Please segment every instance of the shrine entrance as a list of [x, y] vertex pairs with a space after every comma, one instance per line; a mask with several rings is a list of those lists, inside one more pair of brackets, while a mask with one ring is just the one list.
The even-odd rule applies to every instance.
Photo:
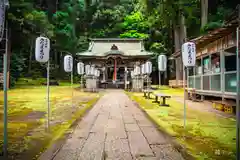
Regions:
[[[118, 39], [92, 39], [90, 43], [89, 42], [89, 47], [87, 51], [81, 53], [77, 53], [79, 60], [85, 64], [94, 65], [95, 68], [99, 69], [100, 73], [100, 78], [99, 76], [97, 81], [90, 77], [92, 76], [85, 76], [86, 83], [99, 83], [99, 85], [85, 85], [88, 86], [97, 86], [107, 88], [129, 88], [129, 84], [131, 84], [132, 80], [130, 73], [136, 65], [140, 65], [146, 62], [153, 54], [153, 53], [145, 51], [143, 44], [143, 40], [139, 39], [122, 39], [116, 38]], [[135, 90], [142, 90], [143, 86], [142, 82], [138, 82], [139, 86], [132, 85], [139, 88]]]

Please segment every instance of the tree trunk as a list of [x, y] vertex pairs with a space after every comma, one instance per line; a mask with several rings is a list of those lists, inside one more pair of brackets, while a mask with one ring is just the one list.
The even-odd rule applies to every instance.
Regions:
[[[183, 14], [181, 14], [179, 18], [180, 18], [180, 41], [179, 39], [180, 43], [180, 49], [182, 45], [186, 40], [187, 36], [185, 21], [185, 18]], [[179, 80], [183, 80], [183, 64], [181, 55], [180, 53], [180, 57], [176, 60], [176, 68], [177, 66], [176, 75], [176, 79]]]
[[180, 38], [180, 34], [179, 25], [178, 27], [175, 23], [173, 26], [174, 34], [174, 50], [175, 52], [179, 50], [180, 48], [180, 40], [179, 42]]
[[180, 21], [180, 45], [181, 45], [186, 41], [187, 35], [185, 22], [185, 18], [183, 14], [181, 14]]
[[201, 27], [203, 27], [207, 24], [208, 20], [208, 0], [201, 0]]

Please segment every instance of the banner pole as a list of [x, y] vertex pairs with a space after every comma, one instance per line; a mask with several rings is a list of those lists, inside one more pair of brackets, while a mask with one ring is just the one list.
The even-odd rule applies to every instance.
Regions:
[[50, 85], [49, 87], [50, 83], [49, 85], [50, 81], [50, 60], [48, 60], [47, 65], [47, 130], [50, 131]]
[[73, 110], [73, 71], [71, 71], [71, 87], [72, 97], [71, 104]]
[[3, 90], [4, 88], [4, 143], [3, 148], [4, 152], [4, 156], [7, 160], [7, 156], [8, 140], [8, 131], [7, 133], [8, 125], [8, 72], [7, 74], [8, 70], [8, 24], [6, 19], [6, 30], [5, 35], [6, 33], [5, 46], [5, 54], [3, 55], [4, 57], [4, 71], [3, 75], [4, 81]]
[[185, 82], [186, 84], [185, 76], [186, 72], [185, 74], [185, 67], [183, 64], [183, 82], [184, 96], [184, 130], [186, 127], [186, 93]]

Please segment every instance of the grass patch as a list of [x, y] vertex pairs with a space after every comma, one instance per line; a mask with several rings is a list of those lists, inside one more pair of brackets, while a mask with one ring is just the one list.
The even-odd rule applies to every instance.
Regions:
[[[78, 119], [97, 101], [101, 94], [93, 93], [85, 93], [78, 90], [74, 90], [73, 95], [74, 95], [73, 102], [74, 107], [71, 106], [72, 99], [71, 101], [72, 89], [68, 86], [51, 86], [50, 89], [51, 122], [51, 132], [46, 133], [45, 128], [45, 120], [47, 108], [46, 97], [46, 86], [34, 86], [30, 87], [26, 87], [16, 88], [8, 91], [8, 140], [9, 144], [8, 149], [9, 155], [9, 159], [33, 159], [39, 152], [44, 150], [47, 146], [63, 135], [76, 119]], [[2, 152], [3, 138], [3, 99], [0, 99], [0, 118], [1, 116], [0, 125], [0, 152]], [[0, 97], [3, 97], [3, 93], [4, 92], [0, 91]]]
[[[167, 100], [171, 107], [160, 107], [158, 104], [152, 103], [153, 99], [149, 100], [144, 98], [142, 93], [128, 93], [131, 99], [137, 102], [146, 112], [151, 118], [160, 128], [162, 130], [173, 136], [175, 136], [178, 142], [186, 147], [187, 151], [197, 159], [217, 159], [222, 160], [231, 159], [235, 159], [236, 147], [236, 139], [236, 127], [235, 129], [236, 122], [234, 119], [230, 119], [217, 116], [213, 113], [209, 112], [203, 112], [187, 107], [187, 126], [185, 131], [183, 125], [183, 105], [177, 101], [171, 100]], [[165, 93], [171, 94], [174, 89], [170, 89], [170, 91], [164, 90]]]

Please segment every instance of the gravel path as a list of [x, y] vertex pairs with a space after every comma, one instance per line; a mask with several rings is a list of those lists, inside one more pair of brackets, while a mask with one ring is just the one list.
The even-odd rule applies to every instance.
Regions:
[[54, 160], [137, 160], [183, 160], [181, 154], [174, 150], [170, 143], [155, 127], [145, 116], [143, 112], [132, 102], [122, 90], [109, 90], [79, 123], [72, 134], [59, 151], [54, 158]]

